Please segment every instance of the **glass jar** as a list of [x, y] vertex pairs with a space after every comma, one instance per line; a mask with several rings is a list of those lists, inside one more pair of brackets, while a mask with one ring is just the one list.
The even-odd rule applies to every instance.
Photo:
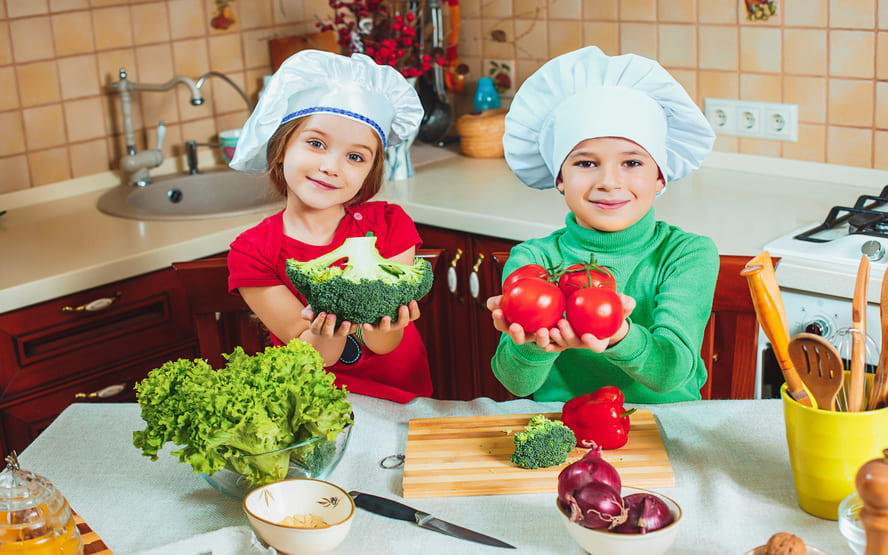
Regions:
[[20, 468], [15, 453], [6, 458], [8, 466], [0, 473], [0, 554], [35, 555], [83, 555], [83, 544], [74, 520], [73, 513], [67, 501], [49, 480], [32, 472]]
[[495, 109], [500, 107], [500, 98], [494, 86], [492, 78], [488, 77], [483, 77], [478, 80], [476, 92], [474, 98], [474, 107], [476, 111], [481, 111], [491, 109]]

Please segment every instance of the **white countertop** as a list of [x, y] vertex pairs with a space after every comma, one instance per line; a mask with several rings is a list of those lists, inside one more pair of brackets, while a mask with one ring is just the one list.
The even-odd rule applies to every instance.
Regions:
[[[97, 210], [96, 201], [107, 188], [118, 185], [117, 176], [108, 173], [0, 196], [0, 210], [8, 210], [0, 219], [0, 313], [169, 266], [172, 262], [189, 260], [225, 251], [236, 236], [272, 212], [231, 217], [183, 221], [138, 221], [105, 215]], [[722, 254], [755, 256], [768, 241], [804, 225], [821, 220], [830, 206], [851, 202], [861, 193], [878, 193], [888, 181], [888, 172], [713, 152], [702, 169], [671, 185], [655, 203], [657, 218], [713, 238]], [[538, 191], [522, 186], [502, 159], [474, 159], [428, 145], [415, 146], [416, 177], [403, 181], [386, 183], [379, 198], [399, 203], [416, 222], [515, 240], [543, 236], [561, 227], [567, 210], [562, 197], [554, 190]], [[173, 164], [166, 164], [165, 171], [175, 171]]]

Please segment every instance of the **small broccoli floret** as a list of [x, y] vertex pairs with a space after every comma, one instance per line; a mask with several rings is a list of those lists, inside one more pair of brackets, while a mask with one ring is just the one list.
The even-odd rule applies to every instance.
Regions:
[[532, 417], [523, 431], [514, 434], [515, 451], [509, 460], [523, 468], [532, 469], [554, 466], [565, 462], [569, 453], [576, 447], [576, 439], [572, 430], [566, 426], [559, 420], [550, 420], [541, 414]]
[[376, 236], [348, 238], [339, 248], [312, 260], [301, 262], [291, 259], [287, 260], [287, 275], [295, 287], [304, 297], [315, 313], [325, 312], [336, 315], [340, 321], [377, 324], [382, 317], [387, 315], [396, 321], [399, 307], [407, 304], [412, 300], [419, 300], [431, 290], [433, 279], [431, 264], [418, 256], [411, 265], [383, 258], [375, 247]]

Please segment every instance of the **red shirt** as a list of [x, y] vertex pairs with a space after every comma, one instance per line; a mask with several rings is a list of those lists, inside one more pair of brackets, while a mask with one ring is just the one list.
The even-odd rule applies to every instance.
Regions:
[[[229, 290], [236, 294], [239, 287], [263, 287], [284, 284], [303, 304], [307, 304], [286, 275], [286, 260], [291, 258], [301, 261], [311, 260], [337, 248], [349, 237], [360, 237], [371, 231], [377, 238], [376, 245], [382, 256], [388, 258], [398, 255], [411, 247], [420, 247], [421, 240], [413, 222], [400, 206], [380, 201], [374, 201], [346, 208], [346, 214], [336, 231], [333, 239], [328, 245], [309, 245], [283, 234], [283, 211], [267, 218], [254, 227], [240, 234], [231, 245], [228, 257], [229, 277]], [[327, 369], [336, 375], [336, 384], [354, 392], [405, 403], [418, 396], [431, 396], [432, 388], [426, 349], [413, 323], [405, 327], [403, 339], [396, 349], [386, 355], [379, 355], [351, 340], [342, 358]], [[352, 352], [348, 357], [346, 351], [360, 348], [360, 353]], [[281, 344], [280, 340], [272, 335], [275, 345]]]

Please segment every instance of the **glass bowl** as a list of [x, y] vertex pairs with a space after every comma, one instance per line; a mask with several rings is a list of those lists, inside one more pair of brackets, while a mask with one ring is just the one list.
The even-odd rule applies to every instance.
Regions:
[[210, 475], [202, 472], [201, 475], [213, 488], [230, 497], [239, 500], [243, 499], [246, 494], [262, 485], [252, 483], [242, 474], [235, 470], [239, 462], [248, 462], [260, 466], [281, 456], [288, 456], [289, 460], [287, 473], [282, 479], [306, 478], [317, 479], [325, 479], [334, 469], [342, 457], [349, 440], [352, 425], [347, 425], [332, 442], [319, 438], [314, 438], [298, 444], [271, 452], [254, 455], [242, 455], [239, 460], [229, 461], [229, 466]]
[[841, 501], [838, 507], [838, 524], [840, 532], [846, 539], [851, 550], [857, 555], [864, 555], [866, 541], [864, 528], [859, 519], [859, 514], [863, 504], [858, 494], [853, 493]]

